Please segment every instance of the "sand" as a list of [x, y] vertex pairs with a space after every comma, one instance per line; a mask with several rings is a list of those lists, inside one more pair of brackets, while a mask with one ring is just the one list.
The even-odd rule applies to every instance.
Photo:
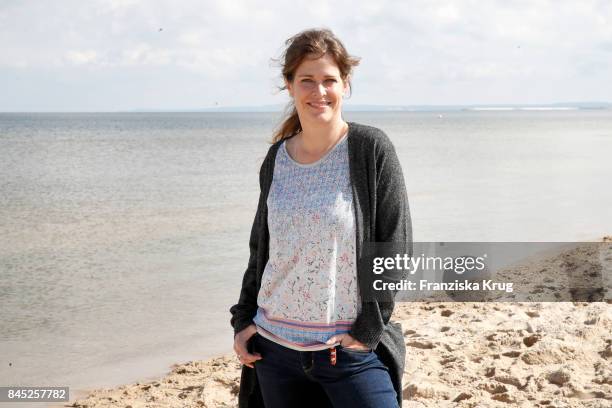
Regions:
[[[404, 407], [524, 407], [612, 407], [612, 301], [609, 294], [597, 302], [417, 302], [397, 304], [392, 319], [402, 323], [407, 350], [403, 387]], [[236, 407], [241, 365], [231, 354], [204, 361], [193, 361], [173, 366], [170, 373], [156, 381], [131, 384], [109, 389], [92, 390], [89, 395], [63, 406], [78, 407]], [[542, 275], [541, 270], [560, 262], [568, 263], [568, 256], [575, 261], [577, 252], [559, 254], [519, 268], [526, 278]], [[612, 256], [605, 255], [599, 264], [603, 273], [611, 273]], [[580, 268], [581, 262], [575, 262], [576, 268]]]

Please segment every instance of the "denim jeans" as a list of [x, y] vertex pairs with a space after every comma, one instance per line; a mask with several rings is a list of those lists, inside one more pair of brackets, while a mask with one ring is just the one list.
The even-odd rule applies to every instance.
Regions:
[[350, 350], [336, 345], [336, 364], [332, 366], [329, 349], [318, 351], [298, 351], [284, 347], [255, 333], [252, 339], [253, 350], [261, 354], [262, 358], [255, 362], [255, 368], [266, 408], [297, 408], [301, 407], [342, 408], [346, 407], [357, 408], [397, 408], [398, 404], [393, 386], [387, 368], [373, 351]]

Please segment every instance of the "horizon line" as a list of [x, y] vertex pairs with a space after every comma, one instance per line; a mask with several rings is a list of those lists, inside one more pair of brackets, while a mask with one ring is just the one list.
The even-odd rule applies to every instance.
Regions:
[[[342, 110], [348, 112], [402, 112], [451, 111], [492, 111], [515, 110], [540, 111], [555, 110], [561, 111], [574, 110], [603, 110], [612, 109], [612, 103], [607, 102], [583, 101], [578, 102], [530, 103], [525, 104], [517, 103], [507, 104], [503, 103], [485, 104], [435, 104], [413, 105], [401, 105], [347, 104]], [[142, 108], [111, 110], [42, 110], [20, 111], [16, 110], [6, 111], [0, 111], [0, 114], [11, 113], [165, 113], [262, 113], [283, 112], [287, 105], [279, 104], [261, 105], [224, 106], [189, 108]]]

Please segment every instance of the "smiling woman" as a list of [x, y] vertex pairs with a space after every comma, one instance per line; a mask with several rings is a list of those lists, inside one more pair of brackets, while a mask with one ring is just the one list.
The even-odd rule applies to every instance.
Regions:
[[350, 74], [359, 59], [349, 55], [339, 39], [330, 30], [306, 30], [289, 39], [283, 60], [284, 87], [292, 98], [291, 109], [276, 135], [260, 170], [261, 192], [250, 239], [251, 255], [245, 273], [238, 303], [231, 308], [235, 352], [243, 365], [239, 398], [239, 407], [396, 407], [401, 406], [401, 380], [404, 366], [405, 346], [401, 326], [390, 321], [394, 305], [393, 299], [378, 302], [364, 302], [359, 291], [358, 278], [369, 272], [360, 267], [361, 246], [367, 241], [411, 243], [411, 229], [404, 178], [393, 145], [382, 131], [373, 127], [345, 121], [342, 116], [343, 97], [350, 88]]
[[[341, 114], [343, 98], [351, 88], [351, 77], [353, 68], [359, 64], [360, 58], [349, 55], [343, 44], [328, 30], [306, 30], [290, 38], [286, 42], [287, 47], [281, 59], [284, 86], [279, 89], [288, 91], [293, 100], [290, 106], [290, 111], [280, 128], [274, 136], [273, 142], [298, 135], [306, 126], [315, 129], [326, 128], [343, 122]], [[307, 113], [310, 108], [312, 116]]]
[[[342, 123], [341, 116], [343, 95], [349, 88], [348, 82], [344, 80], [333, 57], [327, 53], [320, 57], [311, 54], [302, 62], [296, 71], [294, 81], [286, 81], [286, 86], [291, 96], [300, 121], [306, 127], [318, 131], [323, 126], [333, 126], [338, 123]], [[317, 138], [303, 136], [303, 131], [287, 141], [287, 147], [296, 161], [300, 162], [300, 152], [306, 162], [315, 161], [336, 144], [338, 135], [328, 143], [317, 145]], [[340, 132], [342, 136], [346, 131], [346, 126], [343, 126]]]
[[[296, 72], [296, 83], [294, 87], [294, 81], [288, 81], [286, 86], [302, 119], [311, 122], [313, 122], [318, 119], [326, 122], [330, 122], [341, 113], [342, 100], [343, 94], [348, 88], [348, 83], [344, 82], [337, 66], [332, 56], [326, 53], [323, 57], [310, 56], [305, 59]], [[308, 116], [306, 107], [313, 108], [315, 116], [319, 113], [326, 113], [326, 118], [312, 118]]]

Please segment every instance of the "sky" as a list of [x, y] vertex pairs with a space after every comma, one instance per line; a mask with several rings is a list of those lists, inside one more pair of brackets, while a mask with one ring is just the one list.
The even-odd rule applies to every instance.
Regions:
[[197, 109], [218, 106], [253, 106], [287, 103], [287, 92], [277, 90], [282, 83], [279, 64], [271, 59], [281, 56], [285, 40], [301, 30], [316, 27], [330, 28], [341, 40], [350, 53], [361, 58], [361, 64], [355, 69], [352, 95], [347, 104], [392, 105], [535, 104], [583, 101], [612, 102], [612, 2], [591, 0], [559, 1], [531, 0], [527, 1], [337, 0], [332, 1], [160, 0], [0, 0], [0, 111], [115, 111], [139, 109]]

